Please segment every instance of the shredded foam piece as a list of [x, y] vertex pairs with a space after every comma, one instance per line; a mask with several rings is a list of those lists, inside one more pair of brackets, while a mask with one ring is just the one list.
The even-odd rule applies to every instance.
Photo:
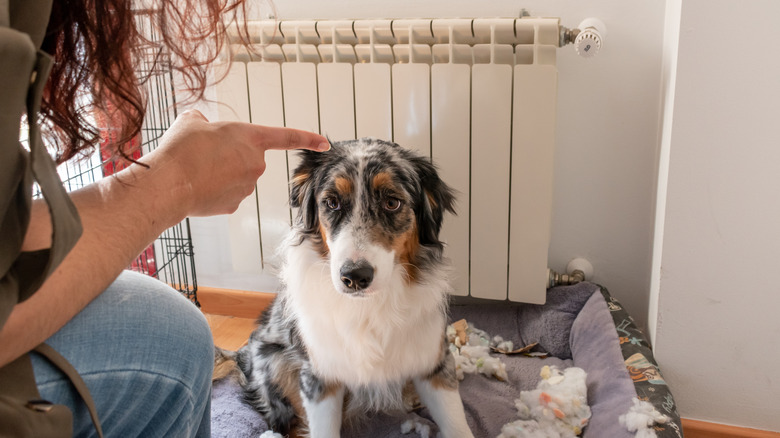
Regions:
[[458, 380], [463, 380], [466, 374], [474, 374], [479, 373], [489, 377], [494, 377], [501, 381], [507, 381], [508, 377], [505, 364], [497, 357], [490, 356], [491, 348], [495, 349], [496, 345], [500, 344], [504, 347], [512, 347], [512, 341], [505, 341], [499, 335], [493, 338], [486, 332], [471, 325], [465, 320], [459, 320], [448, 326], [446, 330], [446, 334], [449, 344], [449, 348], [455, 359], [456, 367], [456, 373]]
[[466, 319], [461, 319], [461, 320], [454, 322], [452, 325], [453, 328], [460, 344], [458, 345], [465, 345], [467, 340], [467, 336], [466, 332], [468, 325]]
[[274, 432], [270, 430], [267, 430], [258, 437], [261, 438], [284, 438], [281, 434]]
[[401, 434], [408, 434], [413, 431], [417, 433], [421, 438], [430, 438], [431, 432], [430, 426], [415, 419], [410, 419], [401, 424]]
[[669, 421], [669, 417], [658, 412], [651, 403], [635, 398], [632, 406], [627, 413], [620, 416], [619, 419], [620, 424], [625, 426], [631, 432], [635, 432], [636, 438], [653, 438], [657, 436], [653, 427], [656, 423], [662, 424]]
[[542, 380], [533, 391], [522, 391], [519, 399], [515, 400], [515, 404], [520, 420], [504, 425], [498, 438], [571, 438], [579, 436], [591, 417], [591, 412], [587, 402], [586, 372], [580, 368], [571, 367], [562, 371], [554, 366], [544, 366], [540, 373]]

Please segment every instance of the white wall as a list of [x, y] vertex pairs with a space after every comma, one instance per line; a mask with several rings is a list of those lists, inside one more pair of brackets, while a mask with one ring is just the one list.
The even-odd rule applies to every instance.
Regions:
[[780, 60], [776, 44], [780, 39], [780, 2], [769, 0], [746, 2], [734, 0], [672, 0], [670, 6], [679, 10], [679, 44], [673, 80], [673, 113], [664, 128], [668, 157], [661, 162], [667, 167], [666, 200], [657, 276], [657, 315], [651, 315], [655, 320], [655, 352], [684, 417], [770, 430], [780, 431], [780, 379], [776, 369], [780, 359], [780, 285], [776, 280], [780, 258]]
[[[586, 257], [595, 266], [595, 281], [603, 284], [624, 303], [640, 325], [645, 325], [649, 292], [659, 117], [664, 6], [662, 2], [602, 0], [585, 2], [574, 0], [533, 0], [520, 3], [514, 0], [475, 2], [471, 0], [399, 0], [391, 2], [376, 0], [321, 1], [317, 0], [274, 0], [278, 19], [389, 18], [518, 17], [522, 6], [533, 15], [561, 17], [562, 25], [575, 28], [586, 17], [597, 17], [604, 21], [608, 29], [604, 50], [592, 60], [578, 57], [571, 46], [558, 51], [559, 89], [555, 191], [550, 266], [562, 272], [571, 258]], [[265, 4], [252, 16], [264, 19], [271, 9]], [[198, 242], [203, 240], [195, 228], [196, 259]], [[206, 279], [209, 266], [197, 269]]]

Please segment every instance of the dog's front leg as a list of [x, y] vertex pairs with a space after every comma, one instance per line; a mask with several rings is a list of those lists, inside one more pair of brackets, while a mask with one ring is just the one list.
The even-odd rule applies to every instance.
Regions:
[[314, 375], [308, 367], [301, 370], [300, 379], [301, 395], [306, 414], [310, 438], [334, 438], [340, 436], [344, 397], [344, 387], [337, 384], [327, 384]]
[[429, 376], [415, 378], [413, 382], [422, 402], [428, 409], [431, 415], [438, 426], [444, 438], [474, 438], [466, 420], [464, 409], [458, 388], [458, 383], [455, 371], [455, 365], [453, 357], [447, 349], [444, 357], [433, 373]]

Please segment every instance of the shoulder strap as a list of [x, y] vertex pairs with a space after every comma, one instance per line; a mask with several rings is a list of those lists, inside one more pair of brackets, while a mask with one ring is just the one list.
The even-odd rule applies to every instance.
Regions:
[[20, 299], [21, 268], [17, 264], [29, 220], [31, 189], [32, 185], [28, 154], [19, 143], [19, 127], [30, 81], [30, 75], [35, 65], [35, 49], [28, 36], [11, 28], [0, 26], [0, 84], [0, 108], [4, 108], [0, 113], [0, 233], [2, 240], [0, 247], [0, 328], [13, 307]]
[[9, 4], [9, 0], [0, 0], [0, 26], [9, 26], [10, 24]]
[[45, 343], [38, 346], [33, 350], [45, 357], [68, 377], [87, 406], [92, 420], [99, 437], [103, 438], [102, 428], [99, 420], [94, 402], [86, 385], [82, 378], [69, 362], [55, 350]]
[[49, 207], [52, 223], [52, 240], [50, 258], [44, 275], [44, 279], [50, 275], [72, 248], [80, 237], [82, 232], [81, 222], [75, 206], [66, 192], [58, 175], [54, 161], [46, 150], [43, 144], [37, 118], [39, 114], [44, 86], [48, 78], [52, 63], [52, 57], [38, 49], [36, 61], [34, 80], [27, 97], [27, 108], [29, 131], [30, 160], [33, 174]]

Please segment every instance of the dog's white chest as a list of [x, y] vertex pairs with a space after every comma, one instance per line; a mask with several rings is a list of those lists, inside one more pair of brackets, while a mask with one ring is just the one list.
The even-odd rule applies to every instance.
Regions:
[[421, 286], [407, 286], [401, 277], [395, 286], [379, 292], [387, 295], [356, 299], [336, 291], [326, 270], [314, 264], [300, 270], [299, 282], [292, 280], [288, 282], [289, 303], [314, 370], [321, 378], [337, 381], [351, 387], [402, 382], [410, 378], [431, 372], [440, 359], [444, 333], [445, 316], [440, 307], [442, 291], [427, 290]]
[[[410, 322], [407, 327], [394, 327], [380, 317], [371, 318], [361, 321], [346, 321], [335, 318], [323, 318], [317, 323], [301, 322], [301, 334], [306, 344], [310, 359], [315, 370], [321, 377], [337, 380], [350, 386], [382, 384], [388, 382], [399, 382], [431, 371], [437, 364], [441, 354], [443, 321], [435, 317], [425, 321]], [[330, 327], [322, 326], [325, 319], [330, 319]]]

